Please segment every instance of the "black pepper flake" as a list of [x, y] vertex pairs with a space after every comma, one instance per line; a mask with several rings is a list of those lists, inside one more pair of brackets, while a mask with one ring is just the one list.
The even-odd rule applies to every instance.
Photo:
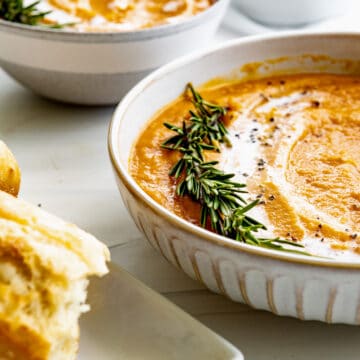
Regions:
[[322, 239], [319, 241], [323, 242], [324, 240], [324, 238], [320, 238]]
[[263, 194], [259, 194], [255, 197], [258, 199], [262, 198]]
[[316, 101], [312, 101], [312, 106], [315, 107], [319, 107], [320, 106], [320, 102], [315, 100]]
[[288, 237], [292, 236], [291, 235], [291, 233], [289, 232], [285, 235]]
[[268, 86], [272, 85], [272, 83], [273, 82], [269, 81], [267, 83]]
[[238, 133], [237, 132], [234, 136], [239, 139], [240, 138], [240, 134]]
[[270, 122], [274, 122], [275, 121], [274, 117], [271, 117], [269, 120]]
[[252, 132], [249, 137], [251, 142], [252, 143], [256, 143], [256, 139], [254, 134]]
[[319, 234], [317, 233], [315, 233], [315, 237], [319, 237]]
[[42, 207], [42, 204], [40, 203], [36, 205], [39, 207]]
[[321, 229], [322, 228], [322, 224], [320, 224], [322, 223], [318, 224], [318, 228]]
[[274, 195], [270, 195], [268, 199], [271, 201], [275, 200], [275, 196]]
[[261, 201], [257, 204], [260, 205], [265, 205], [266, 204], [265, 201]]
[[352, 239], [356, 239], [358, 235], [357, 233], [353, 233], [355, 234], [351, 234], [350, 237]]
[[253, 128], [252, 131], [256, 132], [257, 130], [258, 132], [258, 128]]
[[257, 162], [258, 170], [259, 171], [261, 171], [265, 169], [265, 165], [266, 163], [263, 159], [259, 159], [258, 164]]
[[283, 85], [286, 83], [285, 80], [280, 80], [280, 84]]
[[306, 95], [308, 93], [307, 90], [305, 90], [300, 94], [302, 95]]
[[245, 177], [246, 177], [250, 176], [246, 173], [241, 174]]
[[259, 121], [256, 119], [251, 120], [254, 122], [255, 122]]

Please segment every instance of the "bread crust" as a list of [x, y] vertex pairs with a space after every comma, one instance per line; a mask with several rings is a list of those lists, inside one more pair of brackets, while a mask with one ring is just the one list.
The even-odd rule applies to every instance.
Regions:
[[4, 191], [12, 195], [17, 196], [19, 191], [20, 185], [21, 175], [19, 167], [17, 162], [15, 158], [9, 149], [4, 142], [0, 141], [0, 190]]

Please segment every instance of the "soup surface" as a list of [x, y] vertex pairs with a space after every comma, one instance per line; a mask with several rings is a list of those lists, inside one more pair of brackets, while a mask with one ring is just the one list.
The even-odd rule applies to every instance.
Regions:
[[52, 10], [52, 13], [46, 17], [47, 22], [64, 23], [74, 23], [72, 28], [82, 31], [129, 31], [143, 29], [171, 23], [179, 22], [195, 15], [211, 6], [215, 0], [109, 0], [42, 0], [40, 4], [44, 10]]
[[[247, 184], [248, 200], [261, 199], [260, 204], [253, 209], [251, 215], [269, 227], [264, 236], [278, 236], [300, 242], [313, 254], [351, 259], [359, 258], [360, 250], [360, 76], [321, 74], [302, 74], [271, 77], [253, 81], [224, 83], [203, 88], [199, 91], [205, 99], [229, 108], [230, 112], [226, 119], [232, 147], [222, 146], [220, 154], [208, 153], [212, 157], [218, 157], [220, 167], [227, 172], [236, 174], [236, 181]], [[144, 191], [159, 203], [177, 215], [195, 224], [199, 224], [200, 206], [188, 198], [175, 196], [176, 181], [167, 174], [178, 158], [178, 153], [160, 148], [162, 142], [172, 136], [172, 132], [163, 126], [164, 121], [180, 125], [183, 119], [187, 117], [192, 105], [187, 96], [182, 96], [155, 115], [134, 145], [129, 166], [131, 174]]]

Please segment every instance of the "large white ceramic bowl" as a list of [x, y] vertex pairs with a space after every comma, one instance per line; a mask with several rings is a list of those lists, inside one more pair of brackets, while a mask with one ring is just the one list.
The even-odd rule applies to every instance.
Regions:
[[213, 36], [228, 6], [229, 0], [219, 0], [207, 10], [179, 23], [160, 26], [149, 29], [129, 32], [105, 33], [83, 33], [60, 30], [52, 30], [36, 27], [14, 24], [0, 19], [0, 66], [13, 77], [25, 86], [43, 96], [64, 102], [91, 105], [104, 105], [118, 103], [123, 95], [137, 82], [154, 69], [182, 55], [205, 46]]
[[[318, 320], [331, 323], [360, 324], [360, 262], [350, 262], [298, 255], [260, 248], [233, 241], [191, 224], [173, 214], [157, 203], [140, 188], [128, 172], [128, 165], [131, 148], [146, 123], [156, 111], [183, 93], [185, 83], [191, 80], [197, 86], [215, 77], [229, 75], [242, 77], [239, 69], [243, 64], [273, 58], [283, 58], [281, 62], [271, 62], [262, 69], [264, 75], [274, 70], [285, 72], [334, 72], [339, 73], [360, 72], [360, 34], [293, 34], [264, 36], [237, 40], [209, 51], [187, 57], [168, 65], [153, 73], [131, 90], [117, 108], [109, 132], [109, 151], [121, 195], [135, 222], [151, 243], [166, 259], [193, 278], [201, 281], [212, 291], [223, 294], [236, 301], [244, 302], [256, 308], [267, 310], [279, 315], [296, 317], [307, 320]], [[326, 57], [309, 56], [309, 54], [330, 56], [332, 60], [327, 61]], [[352, 67], [348, 62], [336, 61], [345, 58], [352, 60]]]

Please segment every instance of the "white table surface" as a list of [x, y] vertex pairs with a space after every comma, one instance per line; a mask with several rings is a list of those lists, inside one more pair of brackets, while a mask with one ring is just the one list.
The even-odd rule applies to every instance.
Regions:
[[[82, 227], [96, 236], [111, 248], [112, 260], [149, 286], [160, 293], [240, 348], [247, 359], [256, 360], [345, 359], [358, 360], [360, 355], [360, 328], [342, 325], [328, 325], [316, 322], [303, 322], [293, 319], [277, 317], [267, 312], [256, 311], [242, 304], [237, 304], [204, 289], [202, 285], [190, 279], [167, 262], [150, 246], [135, 226], [124, 207], [114, 181], [108, 157], [106, 142], [107, 130], [114, 108], [93, 108], [69, 106], [48, 101], [34, 95], [16, 83], [0, 70], [0, 138], [5, 141], [14, 153], [22, 169], [22, 197]], [[218, 32], [216, 42], [237, 36], [224, 28]]]

